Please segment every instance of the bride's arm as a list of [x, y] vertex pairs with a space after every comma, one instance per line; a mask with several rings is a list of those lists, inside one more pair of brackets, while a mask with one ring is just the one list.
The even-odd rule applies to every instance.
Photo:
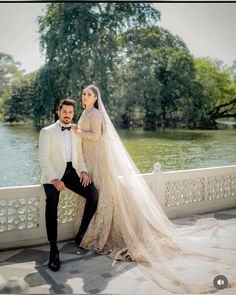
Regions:
[[97, 141], [101, 138], [102, 132], [102, 124], [100, 114], [99, 112], [95, 112], [91, 114], [89, 120], [90, 118], [90, 122], [91, 130], [89, 131], [85, 131], [81, 130], [76, 126], [72, 126], [73, 131], [77, 133], [82, 137], [90, 140]]

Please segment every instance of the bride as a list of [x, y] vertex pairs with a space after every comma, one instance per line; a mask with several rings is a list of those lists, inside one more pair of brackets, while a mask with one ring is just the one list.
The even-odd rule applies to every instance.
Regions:
[[[89, 173], [99, 192], [99, 201], [97, 210], [80, 245], [85, 248], [94, 250], [98, 253], [105, 253], [114, 259], [137, 261], [144, 272], [162, 288], [174, 293], [188, 294], [195, 293], [212, 293], [217, 291], [213, 284], [214, 278], [221, 273], [228, 278], [228, 286], [236, 295], [236, 218], [227, 221], [217, 220], [213, 218], [202, 219], [192, 226], [176, 226], [168, 219], [155, 197], [142, 177], [122, 143], [106, 111], [102, 102], [99, 89], [94, 85], [89, 85], [83, 90], [82, 99], [84, 110], [78, 122], [78, 126], [73, 127], [74, 132], [78, 133], [82, 138], [84, 156]], [[77, 213], [75, 217], [75, 231], [79, 228], [83, 213], [84, 199], [78, 198]]]

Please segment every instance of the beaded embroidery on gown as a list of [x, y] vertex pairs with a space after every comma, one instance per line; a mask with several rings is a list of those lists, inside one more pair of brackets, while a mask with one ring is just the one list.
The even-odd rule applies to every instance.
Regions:
[[[217, 292], [213, 284], [213, 280], [217, 274], [224, 274], [229, 280], [229, 289], [222, 290], [219, 294], [236, 294], [236, 218], [224, 221], [211, 218], [205, 218], [201, 219], [193, 225], [187, 226], [176, 226], [168, 219], [156, 198], [152, 193], [122, 143], [114, 127], [109, 118], [99, 95], [98, 100], [99, 109], [93, 108], [84, 110], [78, 124], [81, 131], [84, 156], [88, 170], [99, 192], [99, 198], [98, 207], [81, 244], [82, 247], [95, 250], [99, 253], [108, 253], [112, 258], [132, 260], [136, 261], [146, 275], [154, 281], [160, 287], [176, 294], [207, 294]], [[75, 217], [75, 232], [79, 227], [85, 202], [82, 197], [78, 199], [77, 213]]]
[[[79, 130], [83, 130], [80, 134], [82, 137], [82, 143], [84, 156], [88, 172], [99, 192], [99, 201], [97, 210], [84, 236], [81, 246], [87, 249], [94, 249], [98, 253], [104, 253], [109, 254], [109, 257], [122, 260], [130, 260], [131, 258], [128, 252], [119, 230], [119, 226], [116, 226], [113, 197], [115, 193], [111, 179], [106, 177], [110, 174], [107, 170], [109, 166], [107, 162], [107, 158], [102, 135], [102, 124], [100, 112], [96, 108], [92, 107], [92, 108], [84, 110], [78, 123]], [[75, 227], [77, 232], [81, 222], [85, 204], [85, 200], [83, 198], [79, 198], [77, 204], [78, 213], [75, 218]], [[105, 176], [104, 170], [107, 172]]]

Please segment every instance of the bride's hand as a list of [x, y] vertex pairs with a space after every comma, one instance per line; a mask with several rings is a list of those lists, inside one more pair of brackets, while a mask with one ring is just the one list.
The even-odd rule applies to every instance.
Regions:
[[72, 123], [71, 128], [76, 135], [79, 131], [80, 133], [80, 131], [77, 124], [73, 124]]
[[86, 173], [88, 172], [83, 172], [83, 170], [80, 174], [80, 181], [85, 188], [87, 186], [92, 182], [88, 174]]

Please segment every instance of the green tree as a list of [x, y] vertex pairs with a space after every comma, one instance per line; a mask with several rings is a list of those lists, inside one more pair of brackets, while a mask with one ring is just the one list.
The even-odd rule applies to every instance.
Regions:
[[234, 60], [232, 64], [228, 69], [231, 79], [236, 83], [236, 60]]
[[199, 91], [198, 95], [201, 96], [201, 105], [198, 110], [200, 118], [200, 126], [216, 127], [216, 120], [220, 118], [226, 118], [235, 117], [236, 113], [236, 85], [231, 76], [229, 69], [221, 66], [222, 65], [218, 61], [207, 59], [195, 59], [195, 66], [197, 71], [195, 81], [199, 86], [200, 91]]
[[[6, 98], [10, 93], [11, 84], [15, 81], [20, 79], [22, 77], [23, 73], [23, 72], [20, 68], [20, 63], [15, 61], [11, 55], [4, 53], [0, 53], [0, 115], [1, 114], [3, 114], [4, 110], [3, 111], [4, 102]], [[4, 119], [1, 116], [1, 115], [0, 116], [0, 119]]]
[[160, 27], [153, 26], [149, 28], [142, 28], [138, 30], [130, 30], [119, 37], [119, 42], [121, 49], [120, 55], [123, 56], [123, 66], [127, 71], [123, 73], [126, 92], [125, 97], [127, 97], [122, 118], [123, 118], [125, 127], [129, 127], [132, 121], [133, 113], [136, 113], [137, 105], [141, 107], [143, 114], [143, 125], [145, 130], [154, 130], [157, 125], [164, 126], [169, 126], [173, 124], [174, 120], [173, 115], [178, 108], [178, 104], [183, 103], [184, 99], [190, 95], [191, 89], [191, 79], [194, 74], [194, 68], [193, 59], [183, 41], [178, 37], [173, 35], [168, 31]]
[[[58, 74], [51, 78], [51, 84], [44, 86], [49, 98], [54, 96], [56, 100], [61, 94], [56, 94], [59, 90], [55, 89], [57, 83], [55, 79], [63, 81], [67, 88], [63, 90], [63, 94], [71, 95], [75, 98], [86, 83], [96, 82], [103, 94], [104, 103], [107, 104], [112, 92], [110, 88], [110, 74], [116, 70], [116, 66], [119, 60], [117, 41], [117, 36], [123, 32], [131, 28], [148, 27], [159, 19], [159, 12], [154, 9], [151, 4], [142, 3], [53, 3], [48, 5], [45, 15], [39, 18], [39, 29], [41, 36], [41, 47], [46, 53], [47, 67], [55, 69]], [[48, 71], [45, 71], [46, 76]]]
[[62, 73], [61, 69], [56, 64], [52, 62], [52, 63], [47, 64], [38, 70], [36, 77], [35, 84], [35, 95], [33, 107], [33, 116], [35, 125], [39, 126], [45, 124], [45, 122], [54, 122], [57, 118], [56, 110], [58, 105], [60, 101], [68, 95], [67, 90], [67, 83], [66, 79]]
[[188, 52], [181, 50], [176, 50], [172, 48], [162, 50], [160, 53], [160, 66], [158, 67], [157, 74], [159, 80], [161, 84], [160, 97], [160, 122], [161, 126], [166, 127], [174, 127], [183, 119], [180, 112], [181, 106], [186, 105], [186, 100], [192, 95], [193, 85], [192, 80], [194, 76], [195, 72], [193, 58]]
[[34, 84], [35, 78], [35, 73], [26, 75], [12, 84], [10, 95], [6, 99], [4, 103], [4, 120], [11, 123], [14, 122], [18, 122], [25, 121], [29, 119], [33, 120], [33, 104], [35, 92], [35, 88]]

